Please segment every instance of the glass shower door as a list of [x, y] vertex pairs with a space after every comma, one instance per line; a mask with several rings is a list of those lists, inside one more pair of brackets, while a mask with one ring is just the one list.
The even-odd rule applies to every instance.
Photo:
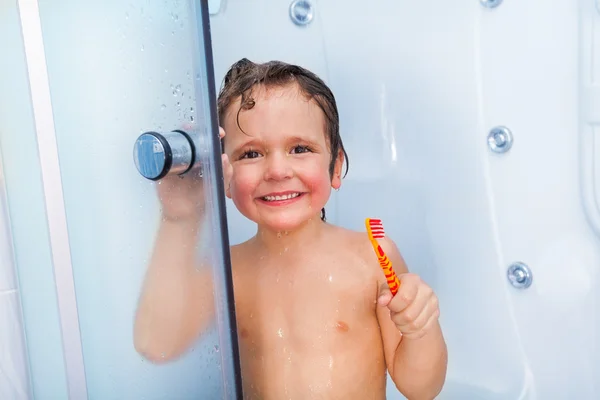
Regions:
[[[31, 390], [35, 399], [241, 399], [237, 345], [221, 165], [207, 1], [177, 0], [171, 2], [66, 0], [59, 2], [43, 0], [14, 0], [5, 4], [22, 36], [22, 42], [8, 44], [6, 58], [14, 61], [1, 67], [1, 83], [9, 89], [0, 94], [0, 146], [3, 158], [27, 345]], [[154, 132], [157, 137], [168, 137], [173, 130], [181, 130], [192, 148], [186, 168], [177, 170], [176, 164], [184, 162], [178, 149], [153, 147], [158, 158], [162, 157], [174, 173], [201, 174], [206, 217], [194, 250], [175, 243], [169, 251], [202, 254], [196, 273], [208, 270], [213, 282], [209, 312], [214, 321], [182, 355], [170, 361], [152, 362], [141, 356], [134, 347], [134, 319], [161, 221], [161, 205], [158, 196], [160, 182], [147, 179], [137, 171], [133, 153], [135, 142], [144, 132]]]

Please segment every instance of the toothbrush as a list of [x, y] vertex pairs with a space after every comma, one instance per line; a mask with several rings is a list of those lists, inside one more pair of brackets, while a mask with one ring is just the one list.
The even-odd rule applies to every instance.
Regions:
[[378, 258], [379, 263], [386, 277], [388, 285], [392, 294], [395, 295], [398, 291], [400, 283], [392, 267], [392, 263], [391, 262], [379, 244], [376, 239], [380, 239], [386, 237], [381, 219], [366, 218], [365, 223], [368, 235], [374, 250]]

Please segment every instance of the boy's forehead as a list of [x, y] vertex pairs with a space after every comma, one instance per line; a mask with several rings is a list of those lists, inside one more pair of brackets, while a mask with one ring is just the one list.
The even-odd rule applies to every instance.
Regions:
[[228, 108], [225, 115], [224, 127], [228, 138], [236, 141], [240, 140], [247, 141], [253, 137], [253, 131], [261, 136], [270, 133], [276, 133], [280, 135], [285, 132], [291, 135], [316, 135], [324, 137], [326, 131], [324, 114], [316, 102], [305, 95], [297, 84], [288, 84], [290, 85], [266, 87], [262, 85], [254, 87], [250, 96], [255, 104], [249, 109], [244, 108], [240, 110], [241, 104], [241, 96], [235, 99]]
[[[256, 107], [260, 107], [265, 105], [265, 103], [275, 102], [283, 100], [290, 103], [307, 104], [315, 103], [302, 91], [300, 86], [294, 82], [282, 85], [273, 85], [255, 84], [246, 94], [246, 102], [250, 99], [255, 102], [252, 109], [256, 110]], [[226, 117], [233, 114], [234, 118], [241, 105], [242, 96], [237, 96], [231, 103], [226, 113]]]

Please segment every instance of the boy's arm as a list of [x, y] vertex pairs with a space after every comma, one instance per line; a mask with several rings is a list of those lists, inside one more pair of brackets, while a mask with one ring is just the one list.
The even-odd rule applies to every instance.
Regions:
[[[415, 275], [409, 273], [404, 261], [393, 241], [388, 238], [378, 241], [391, 261], [394, 269], [401, 282], [401, 287], [393, 301], [383, 273], [379, 280], [381, 284], [377, 308], [377, 314], [382, 335], [385, 357], [388, 370], [399, 391], [410, 400], [433, 399], [439, 394], [445, 382], [447, 363], [447, 349], [438, 320], [439, 311], [437, 307], [437, 299], [430, 288]], [[405, 330], [404, 337], [400, 331]]]
[[[212, 271], [211, 265], [201, 265], [196, 258], [205, 207], [205, 196], [203, 192], [203, 181], [192, 171], [183, 176], [167, 176], [158, 183], [158, 193], [162, 208], [162, 218], [155, 244], [154, 250], [143, 286], [136, 314], [134, 330], [134, 345], [137, 351], [151, 361], [162, 362], [175, 358], [187, 350], [200, 334], [214, 318], [214, 305]], [[233, 169], [226, 155], [222, 155], [221, 158], [226, 188], [233, 173]], [[219, 128], [220, 139], [225, 136], [224, 130]]]
[[212, 285], [211, 269], [208, 265], [199, 269], [196, 260], [196, 246], [198, 242], [199, 223], [192, 219], [178, 221], [163, 219], [160, 225], [153, 254], [145, 278], [136, 314], [134, 330], [134, 344], [137, 351], [147, 359], [154, 362], [165, 362], [177, 357], [186, 351], [212, 319], [214, 304]]

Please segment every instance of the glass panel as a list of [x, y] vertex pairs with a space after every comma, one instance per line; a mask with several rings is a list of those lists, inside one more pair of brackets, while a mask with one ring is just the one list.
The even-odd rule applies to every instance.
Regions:
[[[20, 158], [6, 157], [13, 175], [7, 177], [11, 215], [16, 225], [35, 223], [36, 242], [29, 241], [29, 254], [22, 233], [15, 230], [16, 259], [23, 288], [25, 319], [35, 394], [41, 398], [66, 398], [67, 386], [75, 384], [64, 368], [61, 351], [67, 352], [61, 346], [60, 323], [65, 335], [64, 308], [57, 307], [55, 279], [65, 266], [72, 265], [88, 395], [89, 399], [134, 399], [237, 398], [240, 392], [239, 373], [223, 190], [210, 43], [207, 4], [190, 0], [171, 3], [67, 0], [62, 2], [39, 1], [39, 9], [54, 124], [61, 174], [53, 177], [44, 167], [47, 154], [30, 161], [33, 167], [18, 169], [37, 148], [31, 108], [20, 107], [21, 122], [9, 114], [2, 123], [3, 154], [29, 153]], [[211, 300], [197, 319], [210, 318], [202, 335], [194, 330], [192, 337], [199, 339], [183, 349], [183, 353], [144, 358], [134, 348], [134, 323], [140, 295], [154, 250], [160, 246], [158, 230], [164, 223], [157, 191], [172, 199], [169, 189], [142, 177], [135, 168], [132, 152], [137, 137], [145, 131], [166, 132], [182, 128], [195, 139], [203, 175], [198, 194], [204, 197], [204, 223], [197, 236], [198, 226], [185, 226], [177, 231], [183, 238], [170, 237], [165, 253], [174, 259], [199, 253], [204, 255], [189, 276], [209, 276], [213, 291], [202, 292]], [[56, 240], [45, 222], [57, 218], [53, 209], [43, 210], [49, 204], [48, 183], [40, 184], [40, 167], [54, 190], [62, 184], [68, 234], [69, 263], [56, 264]], [[23, 122], [27, 130], [21, 142], [3, 132], [7, 127], [14, 131]], [[31, 182], [30, 190], [10, 186], [20, 179]], [[163, 291], [176, 297], [186, 288], [174, 286]], [[36, 280], [41, 290], [36, 294], [34, 279], [35, 268], [41, 271]], [[29, 200], [33, 204], [30, 215], [22, 215]], [[188, 174], [199, 174], [199, 168], [193, 168]], [[47, 311], [46, 324], [39, 314]], [[175, 322], [170, 334], [178, 333]], [[194, 317], [184, 322], [194, 326]], [[44, 347], [37, 342], [45, 335]], [[30, 85], [34, 100], [36, 86]], [[180, 181], [188, 185], [192, 177]], [[21, 14], [32, 11], [21, 8]]]
[[[31, 391], [35, 394], [45, 394], [48, 398], [67, 399], [66, 383], [60, 327], [52, 265], [51, 252], [46, 220], [40, 161], [38, 157], [34, 117], [30, 99], [30, 89], [17, 0], [0, 2], [0, 44], [3, 59], [11, 62], [0, 62], [0, 142], [11, 227], [17, 278], [23, 312], [23, 323], [27, 331], [26, 342], [31, 380]], [[12, 336], [9, 348], [17, 348], [20, 340]], [[0, 398], [15, 398], [5, 395], [0, 389]], [[0, 358], [7, 357], [6, 353], [0, 352]], [[26, 380], [26, 376], [19, 376], [20, 381]], [[28, 397], [16, 397], [20, 400]]]

